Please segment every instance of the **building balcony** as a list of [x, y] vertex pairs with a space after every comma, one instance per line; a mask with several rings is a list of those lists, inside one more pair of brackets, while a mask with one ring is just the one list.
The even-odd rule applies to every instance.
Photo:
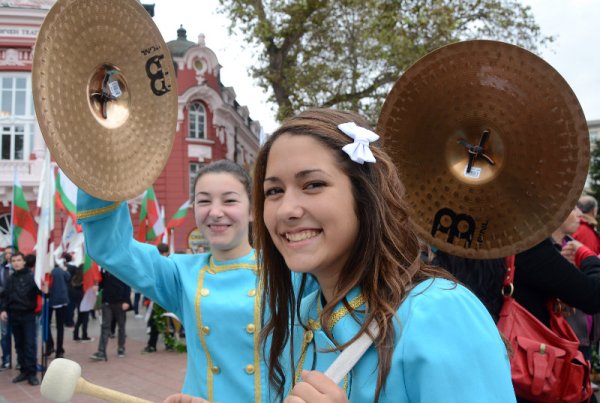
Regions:
[[0, 160], [0, 202], [3, 206], [7, 206], [12, 200], [13, 186], [15, 171], [22, 186], [24, 191], [25, 197], [28, 201], [36, 200], [40, 181], [43, 163], [43, 159], [35, 160]]

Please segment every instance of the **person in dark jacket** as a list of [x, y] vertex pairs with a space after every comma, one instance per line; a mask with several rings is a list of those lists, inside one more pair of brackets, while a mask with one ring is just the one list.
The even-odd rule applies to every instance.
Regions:
[[96, 361], [107, 360], [106, 350], [106, 346], [111, 332], [110, 327], [113, 317], [116, 318], [118, 329], [118, 348], [117, 353], [119, 357], [125, 357], [125, 337], [126, 311], [130, 308], [131, 304], [130, 300], [131, 288], [121, 281], [115, 276], [103, 269], [102, 272], [102, 279], [100, 285], [100, 289], [102, 293], [102, 319], [101, 334], [98, 347], [98, 351], [91, 355], [90, 358]]
[[[8, 321], [0, 321], [0, 344], [2, 352], [2, 358], [0, 366], [0, 371], [11, 368], [12, 366], [11, 354], [12, 350], [12, 332], [8, 323]], [[13, 251], [10, 247], [4, 250], [2, 257], [3, 261], [0, 265], [0, 299], [2, 298], [2, 294], [9, 277], [14, 271], [10, 263], [10, 261]]]
[[0, 304], [0, 320], [8, 320], [13, 332], [18, 362], [20, 369], [20, 374], [11, 381], [15, 383], [27, 380], [30, 385], [38, 385], [39, 381], [36, 375], [36, 350], [35, 341], [36, 323], [35, 312], [39, 290], [35, 282], [33, 273], [29, 268], [25, 268], [25, 258], [21, 252], [15, 252], [11, 258], [11, 264], [15, 272], [9, 278], [5, 287]]
[[[69, 302], [69, 281], [71, 277], [69, 272], [56, 265], [50, 274], [52, 279], [48, 294], [49, 300], [50, 311], [47, 323], [48, 325], [48, 338], [46, 342], [46, 351], [45, 355], [49, 356], [56, 351], [56, 359], [64, 357], [64, 348], [63, 346], [65, 321]], [[53, 315], [56, 319], [56, 350], [54, 347], [54, 340], [50, 329]]]
[[[74, 315], [76, 308], [75, 302], [77, 298], [77, 290], [74, 290], [70, 281], [68, 284], [68, 292], [69, 302], [66, 308], [65, 314], [64, 327], [74, 327], [75, 323], [74, 319]], [[71, 263], [73, 259], [71, 254], [66, 252], [61, 256], [64, 260], [66, 269], [72, 279], [77, 271], [77, 266]]]
[[546, 304], [549, 299], [556, 298], [569, 305], [586, 313], [591, 314], [600, 312], [600, 260], [594, 255], [584, 255], [585, 247], [577, 248], [575, 260], [580, 270], [564, 258], [554, 246], [552, 240], [548, 239], [534, 247], [517, 255], [515, 263], [514, 298], [524, 307], [548, 327], [550, 322], [550, 316]]
[[[80, 263], [70, 282], [72, 291], [74, 305], [77, 311], [77, 319], [74, 326], [73, 335], [73, 340], [80, 342], [91, 342], [92, 340], [88, 335], [88, 324], [90, 311], [81, 311], [81, 303], [84, 297], [83, 284], [83, 276], [84, 278], [83, 269], [84, 265]], [[79, 331], [81, 327], [81, 337], [79, 337]], [[97, 286], [94, 286], [97, 291]]]

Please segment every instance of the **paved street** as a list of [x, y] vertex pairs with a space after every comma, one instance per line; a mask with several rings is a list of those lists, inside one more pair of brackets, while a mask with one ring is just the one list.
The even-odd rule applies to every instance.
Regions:
[[[82, 368], [82, 377], [89, 382], [113, 389], [155, 402], [161, 402], [166, 396], [180, 391], [184, 379], [186, 364], [186, 353], [166, 352], [161, 338], [158, 344], [158, 352], [150, 354], [140, 354], [147, 341], [146, 328], [143, 319], [135, 319], [132, 312], [128, 312], [127, 324], [126, 357], [118, 358], [116, 353], [117, 347], [116, 339], [110, 339], [107, 348], [108, 362], [94, 362], [89, 359], [89, 355], [96, 351], [100, 329], [99, 320], [90, 319], [89, 330], [90, 337], [94, 337], [94, 341], [90, 343], [77, 343], [72, 340], [72, 329], [65, 328], [65, 358], [78, 362]], [[15, 363], [13, 359], [13, 369], [0, 372], [0, 403], [13, 402], [44, 402], [48, 401], [40, 395], [40, 386], [31, 386], [25, 381], [15, 385], [10, 381], [19, 373], [14, 368]], [[73, 398], [72, 402], [99, 402], [100, 400], [82, 395], [78, 395]]]

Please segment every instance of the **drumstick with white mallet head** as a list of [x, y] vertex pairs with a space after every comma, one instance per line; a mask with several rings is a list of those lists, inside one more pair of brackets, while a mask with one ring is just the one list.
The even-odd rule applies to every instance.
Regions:
[[87, 382], [81, 375], [81, 366], [77, 363], [68, 359], [58, 358], [51, 362], [42, 381], [40, 389], [42, 396], [54, 402], [61, 403], [68, 402], [72, 399], [74, 394], [79, 393], [95, 397], [105, 401], [119, 403], [151, 403], [150, 401], [142, 399], [123, 393]]

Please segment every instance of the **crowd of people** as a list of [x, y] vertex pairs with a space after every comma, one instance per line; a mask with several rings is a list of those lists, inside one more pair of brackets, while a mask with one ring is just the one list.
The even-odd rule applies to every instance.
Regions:
[[[88, 334], [89, 318], [99, 319], [100, 332], [98, 351], [89, 358], [93, 360], [106, 360], [106, 347], [109, 338], [118, 338], [117, 357], [125, 357], [126, 319], [126, 312], [131, 310], [131, 288], [105, 270], [101, 271], [101, 281], [93, 287], [93, 291], [101, 296], [93, 307], [82, 306], [83, 294], [83, 264], [76, 266], [71, 264], [73, 257], [69, 254], [63, 254], [61, 265], [56, 265], [42, 282], [42, 288], [38, 288], [34, 280], [35, 254], [26, 255], [9, 247], [3, 251], [0, 262], [0, 346], [1, 358], [0, 373], [12, 369], [18, 370], [19, 374], [13, 379], [13, 383], [25, 381], [34, 386], [39, 384], [37, 373], [43, 370], [42, 357], [64, 358], [69, 356], [65, 351], [65, 344], [69, 345], [69, 339], [77, 343], [87, 343], [95, 341]], [[143, 353], [156, 352], [156, 343], [159, 335], [154, 324], [159, 320], [169, 321], [165, 318], [151, 316], [152, 320], [148, 321], [149, 343], [153, 343], [154, 349], [150, 351], [144, 349]], [[43, 296], [47, 297], [47, 318], [42, 316]], [[68, 334], [65, 338], [65, 328], [72, 329], [72, 339]], [[168, 250], [166, 244], [159, 244], [159, 249]], [[136, 319], [144, 318], [140, 314]]]
[[[184, 326], [188, 357], [182, 392], [166, 398], [170, 402], [240, 401], [333, 402], [437, 402], [523, 402], [512, 386], [509, 350], [496, 326], [502, 304], [501, 291], [506, 269], [506, 260], [475, 260], [458, 258], [440, 251], [425, 253], [413, 228], [395, 165], [363, 118], [353, 113], [327, 109], [312, 109], [288, 119], [267, 140], [258, 153], [252, 178], [241, 166], [227, 160], [210, 163], [199, 171], [193, 185], [193, 208], [196, 224], [209, 242], [209, 252], [197, 254], [174, 254], [134, 240], [132, 222], [126, 203], [106, 202], [79, 190], [78, 207], [88, 254], [103, 267], [102, 331], [94, 360], [107, 360], [106, 348], [113, 320], [118, 324], [118, 355], [125, 355], [125, 311], [131, 309], [132, 288], [178, 317]], [[596, 229], [597, 201], [584, 195], [562, 226], [541, 243], [517, 255], [513, 297], [544, 324], [549, 325], [548, 299], [559, 298], [580, 340], [580, 349], [590, 360], [598, 342], [600, 324], [591, 316], [600, 312], [600, 237]], [[35, 329], [30, 336], [29, 326], [35, 327], [35, 310], [39, 292], [21, 254], [15, 252], [0, 273], [2, 296], [3, 341], [12, 330], [21, 372], [15, 380], [35, 384]], [[40, 291], [49, 293], [51, 311], [56, 320], [56, 343], [49, 337], [45, 352], [65, 357], [62, 329], [71, 324], [69, 302], [77, 303], [77, 271], [56, 267], [52, 272], [53, 283]], [[374, 344], [352, 364], [332, 365], [344, 350], [349, 349], [366, 335]], [[87, 339], [87, 316], [79, 312], [73, 339]], [[155, 328], [145, 352], [156, 352]], [[333, 382], [330, 369], [335, 367], [341, 382]], [[30, 284], [17, 292], [16, 284]]]

